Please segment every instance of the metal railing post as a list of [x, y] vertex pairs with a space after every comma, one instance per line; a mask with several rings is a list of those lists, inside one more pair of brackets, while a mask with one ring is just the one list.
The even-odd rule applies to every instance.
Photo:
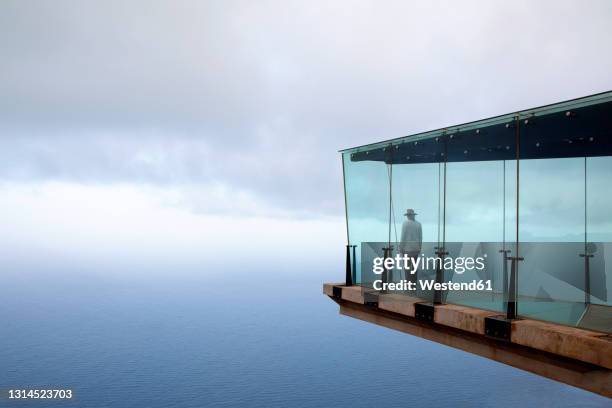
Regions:
[[351, 255], [351, 250], [350, 252], [351, 245], [346, 245], [346, 269], [345, 282], [345, 286], [352, 286], [353, 284], [352, 276]]
[[508, 257], [511, 261], [511, 270], [509, 286], [509, 295], [507, 305], [507, 311], [506, 318], [510, 320], [515, 319], [518, 317], [517, 305], [518, 275], [517, 276], [518, 261], [521, 261], [525, 258], [519, 257]]
[[504, 305], [506, 305], [508, 301], [508, 289], [509, 291], [508, 284], [508, 273], [507, 266], [508, 256], [507, 254], [511, 252], [511, 250], [507, 250], [501, 249], [498, 253], [502, 253], [503, 261], [503, 301]]
[[584, 258], [585, 260], [585, 280], [584, 293], [585, 299], [584, 301], [585, 305], [591, 304], [590, 303], [591, 298], [590, 289], [590, 264], [589, 259], [593, 257], [594, 255], [586, 252], [583, 254], [579, 254], [579, 256]]
[[[442, 283], [444, 279], [444, 270], [443, 266], [445, 257], [448, 253], [444, 247], [436, 247], [437, 251], [435, 253], [441, 261], [436, 263], [436, 274], [435, 283]], [[436, 304], [442, 304], [442, 290], [434, 290], [434, 294], [433, 303]]]
[[358, 245], [352, 245], [352, 262], [351, 285], [353, 285], [355, 283], [356, 279], [356, 246]]
[[382, 293], [387, 293], [387, 290], [383, 287], [385, 287], [384, 283], [385, 284], [389, 282], [389, 275], [390, 271], [389, 270], [386, 266], [386, 261], [390, 256], [393, 247], [390, 246], [388, 247], [383, 248], [384, 252], [383, 258], [384, 260], [383, 266], [384, 266], [382, 277], [383, 289], [379, 292]]

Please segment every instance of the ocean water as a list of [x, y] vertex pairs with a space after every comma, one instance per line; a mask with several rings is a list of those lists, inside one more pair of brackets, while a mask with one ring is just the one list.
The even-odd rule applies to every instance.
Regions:
[[[33, 407], [338, 407], [515, 407], [610, 407], [611, 400], [438, 344], [339, 315], [337, 305], [320, 292], [324, 275], [305, 272], [268, 271], [263, 268], [242, 268], [231, 273], [217, 272], [178, 274], [172, 272], [150, 275], [67, 273], [60, 269], [5, 273], [0, 289], [0, 390], [0, 406]], [[8, 388], [71, 388], [75, 396], [72, 401], [59, 402], [7, 400]]]

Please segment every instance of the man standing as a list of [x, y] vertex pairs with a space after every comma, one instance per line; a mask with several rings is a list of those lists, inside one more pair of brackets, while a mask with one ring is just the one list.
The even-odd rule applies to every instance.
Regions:
[[[416, 214], [413, 209], [408, 209], [404, 215], [408, 218], [402, 223], [401, 241], [399, 246], [400, 253], [402, 256], [407, 254], [411, 267], [416, 262], [416, 258], [420, 255], [422, 243], [422, 230], [421, 223], [415, 220]], [[413, 275], [411, 270], [407, 269], [405, 271], [406, 280], [409, 281], [416, 282], [416, 270]]]

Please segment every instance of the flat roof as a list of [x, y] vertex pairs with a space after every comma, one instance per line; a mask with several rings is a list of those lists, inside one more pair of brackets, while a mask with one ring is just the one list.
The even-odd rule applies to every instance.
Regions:
[[527, 109], [474, 121], [459, 124], [390, 139], [350, 148], [343, 149], [338, 152], [343, 153], [351, 153], [368, 151], [403, 143], [410, 141], [411, 142], [433, 138], [445, 135], [450, 135], [486, 127], [498, 124], [504, 124], [514, 121], [518, 118], [519, 120], [566, 111], [608, 102], [612, 102], [612, 91], [608, 91], [560, 102]]

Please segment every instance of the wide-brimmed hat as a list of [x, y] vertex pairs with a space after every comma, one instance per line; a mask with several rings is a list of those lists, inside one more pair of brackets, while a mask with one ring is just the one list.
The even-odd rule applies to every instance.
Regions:
[[407, 209], [406, 214], [405, 212], [404, 216], [413, 215], [418, 215], [418, 214], [414, 212], [414, 210], [410, 208], [411, 209]]

